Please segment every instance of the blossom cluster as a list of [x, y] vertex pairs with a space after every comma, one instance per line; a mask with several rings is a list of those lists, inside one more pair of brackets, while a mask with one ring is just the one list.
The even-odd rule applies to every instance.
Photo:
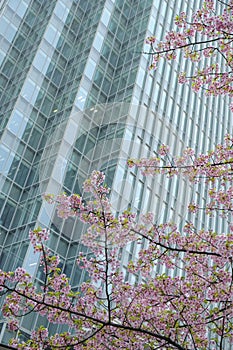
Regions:
[[[232, 44], [233, 36], [233, 6], [232, 1], [225, 2], [221, 2], [221, 6], [222, 12], [217, 14], [215, 7], [216, 1], [212, 0], [204, 1], [203, 6], [194, 13], [191, 20], [188, 19], [186, 14], [182, 12], [175, 17], [175, 23], [179, 29], [168, 32], [163, 42], [156, 42], [155, 37], [151, 37], [147, 38], [146, 43], [150, 44], [152, 57], [149, 69], [157, 69], [158, 63], [161, 58], [169, 60], [175, 60], [179, 51], [183, 53], [185, 59], [195, 62], [203, 61], [206, 68], [201, 68], [199, 63], [198, 68], [194, 75], [187, 77], [184, 71], [179, 75], [179, 82], [184, 83], [191, 81], [192, 88], [196, 93], [203, 87], [205, 88], [207, 95], [227, 95], [231, 98], [233, 94], [232, 84], [233, 80], [232, 70], [233, 66], [233, 48]], [[221, 69], [211, 59], [217, 54], [222, 62]], [[232, 103], [230, 107], [233, 111]], [[206, 62], [206, 58], [210, 59]]]
[[[0, 283], [1, 293], [6, 294], [2, 315], [9, 321], [9, 329], [13, 332], [20, 328], [18, 321], [25, 315], [35, 313], [45, 317], [50, 323], [66, 325], [70, 331], [51, 335], [46, 327], [42, 326], [33, 330], [29, 340], [21, 341], [15, 336], [9, 344], [18, 349], [66, 349], [70, 347], [77, 350], [86, 349], [145, 349], [145, 345], [150, 348], [177, 349], [221, 349], [223, 341], [233, 344], [233, 287], [233, 232], [223, 233], [204, 230], [197, 231], [192, 223], [187, 223], [181, 232], [174, 223], [155, 224], [153, 212], [145, 214], [139, 223], [133, 213], [126, 211], [116, 217], [112, 212], [108, 195], [109, 191], [104, 185], [104, 175], [95, 171], [85, 183], [85, 189], [90, 191], [90, 201], [84, 202], [80, 196], [72, 195], [49, 199], [58, 204], [58, 215], [67, 217], [77, 215], [88, 224], [87, 231], [81, 241], [90, 249], [88, 254], [80, 253], [77, 259], [77, 264], [89, 274], [89, 280], [82, 283], [78, 292], [73, 291], [68, 278], [59, 267], [59, 258], [46, 248], [46, 243], [49, 238], [49, 231], [41, 228], [30, 231], [30, 239], [36, 251], [40, 252], [44, 273], [42, 286], [35, 284], [25, 270], [19, 267], [15, 272], [0, 272]], [[232, 186], [228, 186], [231, 177], [232, 149], [232, 138], [227, 134], [224, 145], [218, 145], [215, 150], [206, 155], [196, 156], [191, 148], [186, 149], [180, 158], [172, 159], [166, 146], [162, 145], [157, 159], [139, 162], [132, 160], [130, 164], [146, 167], [147, 162], [157, 170], [170, 175], [170, 168], [189, 176], [194, 181], [200, 181], [198, 174], [203, 174], [214, 183], [219, 181], [226, 186], [226, 192], [213, 188], [210, 197], [219, 203], [229, 207], [233, 193]], [[137, 258], [132, 259], [124, 269], [138, 280], [136, 284], [130, 284], [122, 270], [119, 255], [122, 249], [133, 242], [140, 247]], [[199, 209], [193, 202], [189, 208], [194, 212]], [[63, 210], [59, 209], [62, 201]]]
[[29, 232], [29, 237], [32, 244], [34, 248], [34, 251], [40, 252], [42, 249], [42, 242], [48, 240], [49, 238], [49, 231], [46, 229], [45, 228], [43, 229], [39, 227], [37, 229], [31, 230]]
[[154, 157], [149, 159], [129, 159], [127, 164], [131, 167], [135, 166], [139, 168], [144, 175], [148, 175], [165, 174], [170, 177], [179, 174], [186, 176], [191, 181], [195, 183], [199, 182], [203, 178], [209, 186], [208, 194], [209, 196], [209, 201], [205, 208], [201, 208], [193, 202], [189, 206], [190, 212], [196, 213], [199, 209], [205, 209], [206, 213], [212, 215], [217, 211], [219, 216], [229, 217], [233, 211], [233, 187], [232, 180], [233, 158], [233, 137], [226, 135], [223, 144], [218, 144], [214, 151], [209, 151], [208, 154], [201, 154], [195, 157], [194, 150], [190, 148], [186, 148], [180, 157], [172, 157], [169, 152], [169, 148], [163, 145], [162, 145], [158, 151], [158, 157]]

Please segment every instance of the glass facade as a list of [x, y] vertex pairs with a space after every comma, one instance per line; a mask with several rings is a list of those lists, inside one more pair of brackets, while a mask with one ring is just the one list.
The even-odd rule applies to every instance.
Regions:
[[[155, 211], [158, 222], [173, 220], [182, 223], [187, 219], [187, 204], [191, 198], [206, 201], [203, 187], [193, 190], [184, 178], [169, 179], [159, 176], [154, 179], [143, 177], [138, 171], [127, 168], [126, 161], [129, 157], [148, 157], [156, 154], [159, 144], [164, 143], [169, 145], [172, 153], [178, 155], [187, 146], [194, 147], [197, 152], [204, 152], [222, 140], [224, 135], [232, 130], [232, 118], [226, 100], [217, 97], [213, 98], [194, 94], [188, 87], [177, 84], [178, 71], [184, 69], [191, 75], [193, 66], [179, 59], [174, 62], [161, 62], [156, 72], [148, 72], [150, 57], [142, 52], [148, 49], [144, 44], [145, 37], [155, 34], [159, 40], [173, 25], [173, 18], [180, 11], [193, 12], [203, 1], [177, 0], [175, 9], [173, 0], [24, 0], [4, 0], [0, 10], [0, 248], [0, 269], [13, 270], [18, 266], [24, 266], [30, 272], [36, 275], [39, 283], [42, 273], [38, 268], [38, 257], [34, 256], [28, 241], [28, 230], [38, 225], [49, 227], [51, 231], [50, 248], [61, 256], [61, 267], [70, 278], [75, 289], [87, 276], [74, 263], [78, 252], [86, 248], [79, 242], [85, 227], [75, 219], [63, 221], [56, 216], [55, 208], [43, 201], [42, 193], [81, 192], [83, 182], [93, 169], [99, 169], [105, 172], [108, 185], [112, 187], [111, 196], [114, 212], [119, 212], [129, 207], [138, 214], [147, 211]], [[29, 317], [21, 322], [22, 332], [26, 334], [45, 321], [40, 317]], [[132, 257], [137, 255], [139, 247], [132, 243], [125, 249], [122, 260], [122, 269]], [[208, 224], [220, 229], [224, 228], [224, 221], [205, 218], [200, 215], [196, 220], [197, 226]], [[6, 343], [10, 336], [2, 323], [0, 341]], [[133, 283], [141, 276], [125, 276]], [[51, 325], [51, 333], [55, 327]]]

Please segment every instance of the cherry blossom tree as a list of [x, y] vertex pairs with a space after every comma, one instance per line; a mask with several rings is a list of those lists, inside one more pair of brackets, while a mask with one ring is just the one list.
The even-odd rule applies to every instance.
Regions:
[[[227, 135], [223, 145], [217, 145], [215, 149], [207, 154], [195, 155], [193, 149], [186, 149], [180, 158], [171, 156], [168, 148], [162, 145], [156, 158], [136, 160], [129, 160], [128, 165], [137, 167], [147, 176], [155, 176], [160, 173], [166, 176], [186, 175], [193, 182], [205, 181], [209, 189], [209, 202], [205, 208], [200, 208], [197, 203], [190, 203], [189, 210], [195, 214], [198, 210], [205, 210], [210, 215], [221, 215], [229, 221], [228, 232], [217, 232], [210, 230], [197, 230], [191, 222], [187, 222], [181, 231], [172, 223], [156, 224], [152, 213], [144, 214], [139, 222], [134, 213], [126, 211], [117, 216], [113, 214], [109, 197], [110, 190], [104, 185], [104, 175], [96, 170], [84, 184], [84, 191], [90, 193], [92, 199], [87, 202], [79, 195], [46, 196], [47, 201], [57, 204], [57, 214], [62, 218], [77, 217], [87, 225], [87, 232], [82, 238], [83, 244], [89, 249], [88, 254], [80, 253], [77, 259], [77, 264], [88, 272], [89, 280], [81, 283], [78, 291], [73, 290], [68, 278], [59, 268], [59, 257], [54, 255], [48, 248], [49, 232], [46, 228], [38, 228], [30, 231], [29, 238], [36, 254], [40, 254], [40, 263], [43, 270], [43, 282], [41, 286], [20, 266], [14, 271], [6, 272], [0, 270], [0, 294], [5, 298], [2, 311], [10, 329], [15, 335], [10, 342], [11, 346], [20, 349], [139, 349], [222, 350], [233, 344], [233, 227], [232, 223], [233, 197], [232, 175], [233, 153], [233, 138]], [[233, 53], [232, 49], [233, 31], [232, 22], [233, 0], [226, 2], [219, 0], [224, 11], [220, 14], [214, 13], [214, 0], [206, 0], [201, 9], [194, 14], [190, 22], [183, 12], [175, 19], [179, 30], [170, 32], [162, 43], [157, 43], [154, 37], [146, 39], [151, 46], [152, 63], [150, 68], [155, 70], [159, 60], [163, 57], [169, 60], [175, 59], [177, 50], [183, 52], [185, 57], [195, 63], [204, 58], [204, 67], [199, 66], [194, 75], [189, 77], [184, 73], [180, 74], [179, 82], [184, 83], [191, 79], [193, 89], [197, 91], [204, 86], [208, 95], [227, 95], [232, 98], [232, 65]], [[55, 325], [64, 324], [70, 329], [66, 332], [53, 334], [44, 326], [32, 331], [29, 341], [20, 341], [20, 320], [29, 314], [39, 314]], [[121, 252], [131, 241], [140, 246], [139, 254], [127, 265], [127, 271], [137, 276], [138, 283], [132, 285], [127, 281], [121, 267]], [[215, 54], [222, 57], [222, 66], [213, 63]]]
[[[144, 214], [139, 223], [133, 213], [126, 211], [117, 217], [113, 215], [109, 198], [109, 190], [104, 184], [104, 175], [96, 170], [84, 185], [84, 191], [90, 192], [92, 199], [86, 203], [79, 195], [46, 196], [47, 201], [57, 203], [58, 215], [63, 218], [77, 217], [87, 224], [87, 231], [82, 239], [90, 254], [79, 253], [77, 264], [89, 273], [89, 280], [82, 283], [78, 292], [73, 290], [66, 275], [58, 268], [59, 257], [53, 255], [46, 245], [49, 238], [49, 230], [40, 228], [30, 231], [29, 237], [36, 253], [40, 252], [41, 258], [40, 262], [44, 272], [44, 280], [42, 286], [38, 286], [24, 269], [19, 267], [13, 272], [0, 271], [0, 289], [5, 298], [3, 312], [11, 330], [17, 332], [19, 327], [19, 321], [25, 314], [38, 313], [46, 318], [50, 323], [69, 325], [69, 331], [51, 335], [45, 326], [33, 331], [29, 340], [22, 342], [15, 336], [9, 344], [18, 349], [175, 349], [226, 349], [228, 344], [233, 344], [233, 229], [230, 224], [228, 232], [216, 232], [209, 230], [197, 230], [191, 222], [187, 222], [181, 231], [172, 223], [156, 224], [152, 213]], [[148, 175], [162, 173], [166, 176], [174, 176], [182, 174], [194, 182], [205, 181], [211, 184], [210, 201], [215, 203], [208, 208], [211, 214], [215, 211], [227, 215], [232, 213], [232, 184], [233, 138], [226, 136], [225, 143], [206, 155], [195, 156], [191, 149], [185, 150], [181, 158], [171, 157], [167, 146], [162, 146], [156, 159], [136, 161], [131, 159], [128, 166], [137, 166]], [[126, 281], [120, 265], [120, 251], [130, 242], [136, 242], [141, 248], [137, 257], [130, 261], [127, 268], [128, 272], [139, 277], [135, 286]], [[190, 211], [200, 210], [197, 205], [191, 203]]]
[[[232, 179], [233, 171], [233, 137], [229, 134], [225, 136], [223, 144], [217, 144], [215, 151], [210, 151], [206, 154], [195, 156], [193, 148], [185, 148], [181, 157], [173, 157], [170, 155], [169, 148], [165, 145], [161, 145], [157, 157], [146, 159], [131, 159], [127, 162], [130, 167], [137, 166], [145, 176], [150, 175], [154, 176], [160, 173], [170, 176], [181, 174], [189, 178], [190, 181], [196, 183], [204, 179], [204, 180], [209, 187], [209, 202], [205, 209], [207, 214], [212, 214], [217, 210], [220, 215], [224, 217], [230, 216], [233, 209], [232, 197], [233, 195]], [[188, 207], [192, 212], [196, 212], [199, 209], [203, 209], [193, 204]]]
[[[201, 8], [194, 13], [189, 19], [184, 11], [175, 17], [175, 23], [178, 29], [170, 31], [166, 35], [164, 41], [158, 43], [155, 37], [148, 37], [147, 42], [151, 47], [151, 51], [152, 59], [150, 69], [156, 69], [159, 61], [162, 57], [168, 60], [175, 60], [179, 51], [183, 54], [184, 58], [192, 62], [196, 63], [197, 68], [193, 75], [188, 76], [186, 72], [181, 72], [179, 76], [179, 83], [185, 83], [191, 81], [192, 89], [197, 92], [204, 87], [208, 96], [227, 95], [232, 99], [233, 93], [233, 89], [232, 85], [233, 79], [233, 45], [233, 1], [209, 0], [205, 0]], [[221, 12], [219, 13], [218, 5], [220, 5]], [[233, 111], [233, 102], [230, 107]], [[215, 62], [221, 62], [220, 64]]]

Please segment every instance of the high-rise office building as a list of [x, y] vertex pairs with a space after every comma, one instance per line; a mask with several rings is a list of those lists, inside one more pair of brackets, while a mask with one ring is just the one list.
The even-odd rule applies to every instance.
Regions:
[[[197, 152], [205, 152], [223, 139], [224, 134], [232, 129], [232, 117], [225, 98], [208, 98], [203, 94], [195, 95], [188, 86], [177, 84], [178, 73], [182, 68], [191, 73], [193, 68], [191, 64], [178, 58], [175, 62], [161, 62], [156, 72], [149, 72], [150, 55], [141, 53], [149, 48], [143, 44], [146, 37], [155, 34], [158, 40], [162, 39], [165, 32], [173, 27], [173, 17], [182, 10], [190, 14], [201, 5], [202, 0], [49, 0], [5, 0], [0, 3], [0, 201], [0, 269], [13, 270], [18, 266], [23, 266], [39, 280], [38, 259], [32, 252], [28, 239], [28, 230], [38, 225], [49, 227], [51, 231], [50, 248], [61, 257], [61, 267], [70, 278], [75, 289], [85, 278], [85, 272], [78, 269], [74, 262], [78, 252], [86, 250], [79, 240], [85, 227], [75, 219], [62, 220], [58, 218], [54, 207], [43, 201], [42, 193], [81, 192], [84, 179], [95, 169], [105, 171], [107, 183], [112, 187], [111, 196], [113, 209], [116, 213], [129, 207], [138, 214], [149, 210], [155, 212], [158, 223], [173, 219], [181, 223], [187, 218], [186, 205], [191, 198], [205, 201], [205, 189], [201, 186], [193, 191], [184, 178], [168, 179], [159, 175], [156, 179], [144, 178], [141, 173], [126, 166], [126, 160], [130, 157], [138, 158], [155, 155], [161, 142], [168, 144], [173, 154], [179, 155], [186, 146], [194, 147]], [[26, 334], [45, 321], [39, 316], [21, 320], [21, 330]], [[224, 224], [223, 220], [206, 219], [203, 213], [196, 217], [196, 225], [208, 224], [220, 229]], [[133, 243], [125, 248], [122, 261], [122, 270], [139, 248]], [[12, 335], [6, 331], [4, 321], [1, 326], [0, 341], [6, 343]], [[132, 284], [139, 276], [126, 276]]]

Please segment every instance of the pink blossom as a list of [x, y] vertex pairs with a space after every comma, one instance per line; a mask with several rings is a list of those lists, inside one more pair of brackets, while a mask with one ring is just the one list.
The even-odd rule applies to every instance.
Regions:
[[160, 156], [166, 156], [169, 152], [169, 147], [163, 144], [163, 145], [160, 146], [159, 151]]
[[[186, 13], [182, 12], [175, 17], [175, 23], [179, 29], [170, 31], [166, 34], [164, 40], [158, 43], [151, 39], [155, 37], [146, 38], [146, 43], [150, 44], [152, 57], [152, 63], [148, 69], [157, 69], [158, 61], [162, 58], [169, 60], [175, 60], [179, 51], [185, 58], [195, 64], [200, 61], [204, 61], [205, 68], [200, 72], [187, 77], [182, 72], [179, 77], [179, 82], [183, 84], [191, 80], [193, 90], [198, 93], [201, 88], [204, 88], [207, 95], [227, 95], [231, 98], [233, 95], [232, 80], [233, 56], [232, 37], [231, 33], [233, 32], [232, 11], [233, 6], [231, 2], [221, 2], [221, 12], [217, 13], [218, 9], [213, 0], [208, 0], [203, 2], [202, 7], [193, 13], [192, 18], [187, 18]], [[217, 68], [212, 73], [208, 66], [206, 60], [214, 55], [224, 58], [221, 67], [221, 71]], [[232, 103], [229, 108], [232, 110]]]

